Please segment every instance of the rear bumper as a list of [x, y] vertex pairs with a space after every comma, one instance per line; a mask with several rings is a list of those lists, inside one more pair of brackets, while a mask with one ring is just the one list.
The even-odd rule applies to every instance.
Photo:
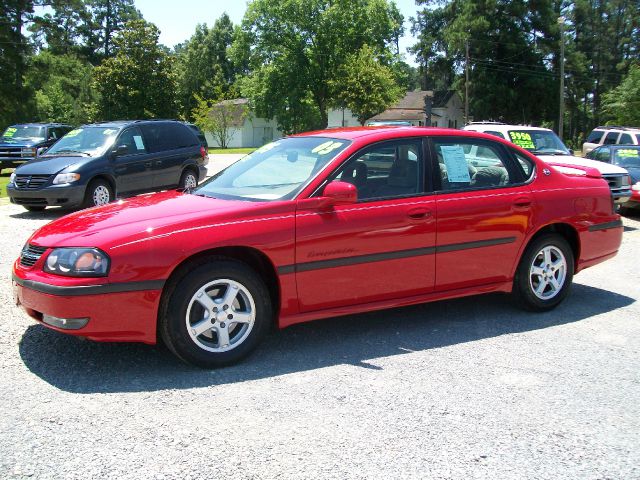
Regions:
[[25, 206], [60, 206], [70, 208], [79, 206], [83, 203], [86, 185], [71, 186], [67, 185], [51, 185], [44, 188], [31, 190], [25, 189], [17, 189], [13, 186], [7, 185], [7, 193], [12, 203]]
[[199, 182], [205, 179], [207, 175], [207, 169], [205, 165], [199, 165], [198, 167], [199, 173], [198, 171], [199, 178], [198, 180]]
[[[161, 295], [161, 289], [128, 291], [112, 293], [88, 294], [78, 294], [78, 287], [69, 287], [69, 295], [65, 295], [64, 288], [26, 280], [19, 277], [14, 273], [13, 277], [14, 299], [16, 304], [21, 306], [29, 316], [46, 327], [59, 332], [88, 338], [97, 341], [156, 343], [156, 323], [158, 307]], [[40, 292], [39, 290], [57, 289], [61, 295]], [[74, 322], [80, 321], [84, 326], [77, 328]], [[113, 310], [113, 305], [119, 305], [117, 311]], [[65, 324], [69, 326], [60, 328]]]

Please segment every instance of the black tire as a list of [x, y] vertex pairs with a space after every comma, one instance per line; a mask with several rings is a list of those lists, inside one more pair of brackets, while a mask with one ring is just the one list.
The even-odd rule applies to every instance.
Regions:
[[[520, 306], [527, 310], [534, 311], [546, 311], [554, 308], [563, 301], [569, 292], [574, 272], [574, 257], [572, 249], [562, 236], [555, 234], [547, 234], [535, 239], [527, 248], [520, 261], [514, 281], [513, 294]], [[549, 255], [545, 261], [545, 252], [549, 252]]]
[[85, 192], [85, 197], [81, 208], [88, 208], [103, 205], [112, 202], [114, 199], [114, 193], [112, 188], [108, 182], [102, 179], [96, 179], [90, 182]]
[[[248, 266], [235, 260], [218, 258], [211, 260], [190, 271], [174, 284], [167, 287], [166, 308], [161, 311], [159, 321], [159, 332], [162, 339], [169, 349], [179, 358], [185, 362], [202, 368], [212, 368], [234, 364], [252, 352], [270, 328], [273, 314], [269, 293], [262, 279]], [[236, 323], [230, 319], [234, 316], [250, 321]], [[207, 309], [198, 299], [207, 298], [210, 305]], [[230, 292], [234, 292], [232, 301], [227, 305], [223, 299], [229, 298]], [[201, 334], [194, 329], [202, 325]]]
[[24, 206], [25, 209], [30, 212], [40, 212], [44, 211], [46, 207], [44, 206]]
[[183, 189], [190, 188], [195, 188], [198, 184], [198, 174], [191, 169], [186, 169], [182, 174], [177, 188]]

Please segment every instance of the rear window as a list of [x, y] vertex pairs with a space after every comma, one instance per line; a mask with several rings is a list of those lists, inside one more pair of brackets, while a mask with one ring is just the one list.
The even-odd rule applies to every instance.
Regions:
[[618, 141], [619, 144], [632, 144], [633, 142], [631, 135], [627, 133], [622, 133]]
[[600, 143], [601, 140], [604, 133], [604, 131], [600, 130], [593, 130], [589, 135], [586, 140], [586, 142], [591, 143]]
[[150, 123], [142, 125], [141, 128], [146, 139], [148, 151], [151, 153], [188, 147], [191, 146], [197, 146], [201, 145], [194, 132], [184, 125], [176, 123], [159, 123]]

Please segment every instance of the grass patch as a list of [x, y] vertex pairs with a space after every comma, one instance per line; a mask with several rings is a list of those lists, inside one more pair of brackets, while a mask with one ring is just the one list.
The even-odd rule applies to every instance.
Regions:
[[224, 149], [220, 148], [209, 148], [209, 154], [247, 154], [251, 153], [257, 149], [255, 148], [228, 148]]
[[4, 198], [8, 196], [7, 195], [6, 187], [9, 181], [10, 176], [13, 171], [13, 169], [3, 169], [1, 174], [0, 175], [0, 198]]

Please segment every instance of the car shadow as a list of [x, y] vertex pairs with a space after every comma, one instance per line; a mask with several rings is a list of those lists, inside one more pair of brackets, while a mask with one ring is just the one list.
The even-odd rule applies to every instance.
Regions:
[[552, 312], [527, 313], [513, 305], [505, 295], [494, 294], [337, 318], [298, 325], [270, 334], [252, 356], [237, 365], [209, 371], [185, 365], [171, 355], [165, 347], [136, 344], [91, 342], [52, 331], [40, 325], [32, 325], [25, 331], [19, 346], [19, 352], [27, 368], [46, 382], [62, 390], [77, 393], [97, 393], [130, 392], [207, 387], [272, 377], [338, 365], [352, 365], [357, 368], [381, 369], [370, 361], [380, 357], [406, 354], [515, 333], [526, 332], [571, 323], [630, 305], [635, 299], [597, 288], [575, 284], [568, 299]]
[[19, 213], [10, 214], [9, 217], [17, 219], [44, 220], [54, 220], [73, 212], [70, 210], [64, 210], [58, 207], [52, 207], [54, 208], [49, 208], [43, 211], [35, 211], [31, 212], [26, 210]]

